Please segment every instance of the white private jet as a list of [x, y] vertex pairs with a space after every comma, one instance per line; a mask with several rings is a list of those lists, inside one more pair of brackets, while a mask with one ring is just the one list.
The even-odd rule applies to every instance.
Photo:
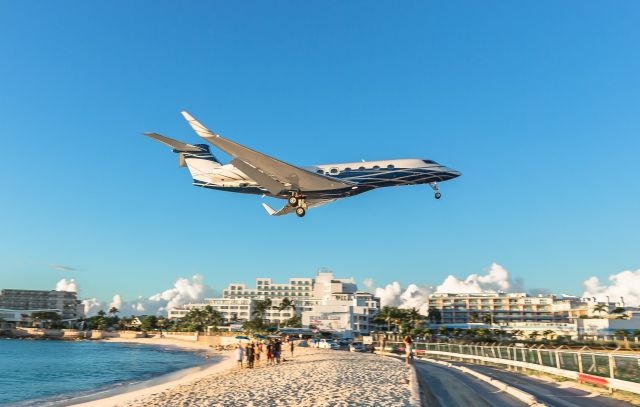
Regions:
[[307, 167], [298, 167], [278, 160], [224, 138], [208, 129], [186, 112], [181, 113], [198, 135], [233, 158], [228, 164], [222, 164], [211, 153], [207, 144], [188, 144], [154, 133], [143, 133], [147, 136], [172, 148], [179, 156], [179, 163], [181, 167], [187, 166], [193, 178], [193, 185], [201, 187], [233, 192], [264, 195], [287, 200], [287, 204], [279, 210], [275, 210], [265, 203], [262, 204], [269, 215], [279, 216], [295, 212], [297, 216], [303, 217], [307, 209], [382, 187], [421, 184], [429, 184], [435, 192], [435, 199], [441, 198], [437, 183], [459, 177], [461, 173], [430, 160], [416, 159], [403, 159], [335, 164], [325, 164]]

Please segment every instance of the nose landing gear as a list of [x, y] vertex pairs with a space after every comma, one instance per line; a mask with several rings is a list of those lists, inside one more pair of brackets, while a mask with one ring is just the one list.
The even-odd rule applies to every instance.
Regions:
[[428, 184], [432, 187], [431, 188], [435, 191], [434, 197], [436, 198], [434, 199], [440, 199], [442, 195], [439, 191], [438, 187], [436, 182], [432, 182]]

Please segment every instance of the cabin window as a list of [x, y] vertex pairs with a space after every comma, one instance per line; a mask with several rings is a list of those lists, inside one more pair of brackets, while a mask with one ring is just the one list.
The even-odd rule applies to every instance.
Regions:
[[346, 171], [350, 171], [353, 170], [349, 167], [347, 167], [343, 170]]
[[321, 169], [320, 169], [316, 171], [318, 174], [322, 174], [325, 172]]
[[367, 169], [363, 166], [362, 166], [358, 168], [360, 170], [362, 170], [360, 171]]
[[372, 168], [375, 170], [379, 170], [380, 168], [380, 166], [377, 166], [377, 165]]
[[330, 171], [331, 174], [338, 174], [338, 169], [336, 168], [332, 168]]
[[387, 169], [394, 169], [395, 168], [394, 165], [391, 164], [387, 166]]

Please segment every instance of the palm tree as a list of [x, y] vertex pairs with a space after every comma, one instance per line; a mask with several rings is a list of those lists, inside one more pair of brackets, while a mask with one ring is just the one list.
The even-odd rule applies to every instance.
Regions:
[[252, 312], [253, 316], [257, 317], [258, 318], [264, 322], [266, 313], [269, 308], [271, 308], [272, 304], [272, 300], [268, 298], [264, 300], [260, 300], [256, 301], [254, 311]]
[[546, 339], [550, 339], [549, 337], [553, 336], [556, 333], [552, 330], [545, 330], [544, 332], [543, 330], [542, 336]]
[[373, 321], [380, 322], [385, 322], [387, 325], [387, 331], [390, 331], [390, 324], [392, 317], [393, 313], [392, 308], [395, 308], [393, 307], [387, 306], [383, 306], [375, 317]]
[[294, 315], [296, 311], [296, 307], [295, 302], [290, 299], [286, 297], [281, 301], [281, 302], [277, 309], [280, 311], [286, 310], [289, 308], [291, 309]]
[[619, 329], [615, 331], [614, 334], [617, 337], [621, 337], [619, 338], [623, 339], [627, 337], [627, 331], [624, 329]]
[[626, 311], [625, 308], [621, 307], [616, 307], [610, 312], [613, 314], [622, 314]]
[[415, 307], [410, 309], [407, 313], [407, 317], [409, 321], [409, 322], [413, 329], [419, 329], [420, 326], [425, 319], [425, 317], [419, 313], [419, 312]]
[[600, 314], [608, 311], [608, 307], [606, 304], [602, 304], [596, 304], [593, 308], [593, 313], [596, 313]]
[[110, 316], [115, 316], [119, 313], [119, 309], [116, 307], [111, 307], [108, 312]]

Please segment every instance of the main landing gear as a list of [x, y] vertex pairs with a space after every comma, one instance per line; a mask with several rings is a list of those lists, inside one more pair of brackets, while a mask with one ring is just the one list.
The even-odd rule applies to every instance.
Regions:
[[440, 199], [442, 195], [439, 191], [438, 187], [436, 182], [432, 182], [428, 184], [432, 187], [431, 188], [435, 191], [434, 197], [436, 198], [434, 199]]
[[298, 217], [304, 217], [306, 213], [306, 205], [304, 197], [298, 196], [293, 195], [288, 198], [288, 203], [291, 207], [295, 208], [295, 212]]

